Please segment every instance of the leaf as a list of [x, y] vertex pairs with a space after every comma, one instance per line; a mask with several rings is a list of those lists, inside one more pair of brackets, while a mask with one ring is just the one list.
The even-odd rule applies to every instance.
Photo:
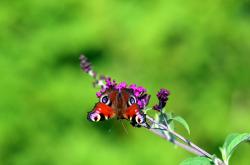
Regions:
[[180, 163], [180, 165], [212, 165], [212, 164], [211, 160], [205, 157], [195, 157], [187, 159]]
[[[155, 116], [155, 120], [156, 122], [164, 125], [171, 129], [171, 125], [173, 124], [169, 124], [167, 118], [168, 120], [168, 114], [166, 113], [161, 112], [163, 113], [157, 114]], [[160, 130], [161, 133], [166, 136], [169, 140], [173, 142], [175, 140], [175, 136], [174, 136], [168, 132], [169, 131], [162, 129], [164, 130]], [[154, 128], [160, 128], [160, 126], [159, 125], [155, 123], [154, 125], [153, 123]]]
[[168, 117], [166, 113], [160, 113], [158, 117], [159, 117], [159, 123], [164, 124], [162, 125], [168, 126], [168, 125], [167, 121]]
[[172, 112], [168, 112], [167, 114], [166, 112], [167, 118], [168, 119], [166, 119], [169, 126], [171, 130], [174, 130], [174, 124], [173, 120], [168, 120], [171, 119], [172, 119], [174, 115], [173, 114]]
[[220, 149], [222, 153], [223, 160], [228, 163], [229, 160], [233, 152], [239, 144], [246, 141], [250, 141], [250, 134], [248, 133], [238, 134], [240, 133], [233, 133], [235, 134], [230, 134], [226, 139], [222, 148]]
[[163, 112], [159, 114], [158, 119], [159, 117], [159, 122], [164, 125], [168, 126], [171, 130], [174, 130], [174, 124], [173, 120], [172, 120], [174, 115], [173, 114], [172, 112], [164, 112], [163, 110]]
[[179, 116], [175, 116], [177, 117], [174, 117], [168, 120], [173, 120], [178, 122], [183, 125], [186, 130], [187, 130], [188, 134], [190, 134], [190, 130], [189, 126], [185, 120], [181, 117]]

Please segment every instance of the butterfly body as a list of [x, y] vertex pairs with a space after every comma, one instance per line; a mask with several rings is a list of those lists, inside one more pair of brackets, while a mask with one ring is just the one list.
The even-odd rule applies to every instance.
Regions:
[[94, 107], [92, 111], [88, 112], [88, 120], [95, 122], [101, 121], [116, 117], [118, 119], [124, 119], [129, 120], [132, 125], [138, 127], [142, 124], [146, 122], [145, 114], [144, 114], [137, 103], [137, 99], [134, 95], [133, 90], [127, 88], [121, 89], [120, 90], [112, 88], [106, 91], [100, 96], [100, 100], [99, 101]]

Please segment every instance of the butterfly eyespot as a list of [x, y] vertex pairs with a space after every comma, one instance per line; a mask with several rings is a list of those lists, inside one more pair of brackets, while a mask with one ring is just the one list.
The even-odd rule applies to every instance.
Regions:
[[128, 103], [130, 107], [131, 105], [136, 103], [137, 101], [135, 97], [136, 96], [130, 96], [128, 100]]
[[140, 124], [144, 123], [144, 119], [142, 115], [136, 115], [135, 119], [136, 123]]
[[108, 105], [110, 104], [110, 100], [108, 96], [109, 95], [103, 95], [102, 97], [101, 95], [100, 102], [105, 104]]
[[100, 121], [101, 117], [102, 116], [98, 113], [92, 113], [91, 115], [90, 113], [89, 119], [94, 122], [96, 122]]

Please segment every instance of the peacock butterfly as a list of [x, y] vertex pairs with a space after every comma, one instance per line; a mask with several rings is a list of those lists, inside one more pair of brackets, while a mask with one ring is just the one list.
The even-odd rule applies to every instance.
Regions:
[[118, 118], [116, 119], [124, 119], [129, 120], [131, 124], [135, 127], [140, 127], [144, 122], [147, 126], [146, 119], [146, 115], [142, 110], [138, 104], [138, 98], [134, 96], [134, 92], [133, 90], [129, 88], [125, 88], [121, 89], [112, 88], [107, 90], [99, 97], [99, 102], [95, 105], [92, 111], [88, 112], [87, 117], [88, 121], [96, 122], [110, 119], [116, 117]]

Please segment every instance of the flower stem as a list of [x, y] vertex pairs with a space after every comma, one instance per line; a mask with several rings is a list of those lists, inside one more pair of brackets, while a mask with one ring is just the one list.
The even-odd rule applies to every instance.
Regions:
[[200, 156], [203, 156], [201, 153], [196, 150], [195, 150], [191, 147], [185, 144], [181, 143], [178, 141], [172, 141], [170, 137], [163, 134], [159, 130], [152, 128], [149, 129], [149, 130], [154, 133], [163, 138], [167, 140], [180, 147], [185, 149], [186, 150], [187, 150], [192, 153]]
[[[150, 131], [165, 139], [178, 146], [194, 154], [199, 156], [203, 156], [208, 158], [214, 161], [215, 157], [199, 147], [176, 132], [170, 129], [165, 125], [161, 124], [157, 122], [152, 118], [148, 116], [147, 117], [148, 121], [149, 121], [153, 124], [157, 125], [159, 127], [157, 128], [149, 128]], [[183, 142], [185, 143], [182, 143], [174, 139], [173, 139], [169, 136], [167, 136], [165, 135], [163, 131], [168, 131], [167, 132], [172, 135], [174, 136]], [[219, 165], [225, 165], [225, 163], [221, 160], [217, 158], [216, 157], [217, 163]], [[143, 127], [147, 128], [146, 126], [142, 125]], [[162, 131], [160, 131], [160, 130], [164, 130]]]

